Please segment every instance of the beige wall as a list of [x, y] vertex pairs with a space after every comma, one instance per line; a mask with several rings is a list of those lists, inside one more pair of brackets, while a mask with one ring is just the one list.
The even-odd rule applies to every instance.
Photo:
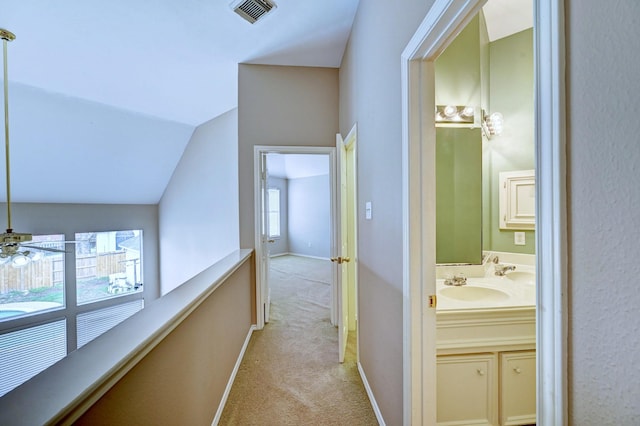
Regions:
[[[358, 126], [358, 209], [359, 343], [361, 364], [387, 425], [402, 425], [403, 389], [402, 264], [402, 214], [401, 101], [400, 58], [403, 50], [434, 1], [404, 1], [401, 8], [391, 4], [386, 0], [361, 1], [340, 71], [340, 130], [345, 136], [356, 121]], [[372, 201], [372, 220], [364, 220], [366, 201]]]
[[330, 68], [292, 67], [240, 64], [239, 69], [238, 119], [238, 149], [240, 214], [240, 248], [254, 248], [254, 200], [253, 151], [255, 145], [304, 146], [335, 146], [335, 136], [338, 131], [338, 70]]
[[640, 318], [640, 290], [637, 283], [640, 272], [640, 121], [637, 116], [640, 105], [640, 86], [638, 79], [640, 64], [637, 48], [640, 37], [640, 2], [633, 0], [606, 2], [595, 0], [571, 0], [567, 2], [567, 72], [569, 232], [569, 346], [570, 417], [573, 425], [631, 425], [640, 422], [640, 336], [638, 325]]
[[76, 424], [97, 425], [130, 425], [134, 424], [177, 425], [211, 425], [230, 376], [253, 320], [251, 315], [255, 308], [252, 304], [255, 277], [252, 259], [248, 259], [189, 316], [102, 397], [83, 414]]

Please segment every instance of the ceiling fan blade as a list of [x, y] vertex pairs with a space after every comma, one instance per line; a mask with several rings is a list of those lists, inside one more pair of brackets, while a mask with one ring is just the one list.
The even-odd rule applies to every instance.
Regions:
[[30, 248], [49, 252], [60, 253], [68, 253], [68, 252], [62, 249], [57, 249], [45, 247], [40, 247], [31, 245], [27, 245], [21, 244], [20, 247], [26, 248]]

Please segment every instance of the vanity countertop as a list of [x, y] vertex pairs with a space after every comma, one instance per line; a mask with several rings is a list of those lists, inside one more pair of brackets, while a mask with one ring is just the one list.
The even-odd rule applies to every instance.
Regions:
[[444, 279], [436, 279], [436, 289], [438, 297], [437, 311], [502, 309], [535, 307], [536, 299], [536, 288], [534, 267], [527, 265], [516, 265], [516, 270], [507, 272], [502, 276], [496, 276], [493, 271], [489, 272], [482, 277], [468, 277], [466, 285], [458, 286], [449, 286], [444, 284]]

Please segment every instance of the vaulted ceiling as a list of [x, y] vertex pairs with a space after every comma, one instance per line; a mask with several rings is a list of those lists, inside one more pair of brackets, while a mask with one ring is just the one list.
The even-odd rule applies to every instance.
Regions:
[[[19, 1], [3, 1], [0, 17], [0, 26], [16, 34], [16, 40], [8, 44], [10, 134], [11, 142], [12, 200], [18, 202], [120, 203], [158, 203], [195, 127], [237, 106], [237, 63], [247, 63], [304, 66], [339, 67], [359, 0], [325, 0], [318, 2], [291, 0], [276, 0], [277, 9], [252, 26], [231, 10], [230, 0], [111, 0]], [[0, 200], [4, 199], [4, 173], [0, 173]]]
[[[253, 25], [234, 13], [228, 0], [111, 0], [17, 1], [3, 2], [0, 17], [0, 26], [16, 34], [16, 40], [9, 43], [10, 119], [12, 173], [12, 197], [14, 201], [39, 202], [157, 203], [195, 127], [237, 106], [237, 63], [339, 67], [359, 0], [324, 0], [320, 2], [276, 0], [277, 9]], [[4, 194], [4, 176], [2, 172], [0, 193]]]

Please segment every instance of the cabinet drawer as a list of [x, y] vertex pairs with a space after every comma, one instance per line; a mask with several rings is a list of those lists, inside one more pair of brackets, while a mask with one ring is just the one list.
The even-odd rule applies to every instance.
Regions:
[[491, 354], [480, 354], [453, 356], [439, 356], [437, 362], [437, 424], [441, 426], [476, 425], [497, 425], [497, 386], [498, 382], [497, 373], [497, 355]]
[[500, 418], [502, 426], [536, 424], [536, 351], [524, 351], [522, 352], [506, 352], [500, 354]]

